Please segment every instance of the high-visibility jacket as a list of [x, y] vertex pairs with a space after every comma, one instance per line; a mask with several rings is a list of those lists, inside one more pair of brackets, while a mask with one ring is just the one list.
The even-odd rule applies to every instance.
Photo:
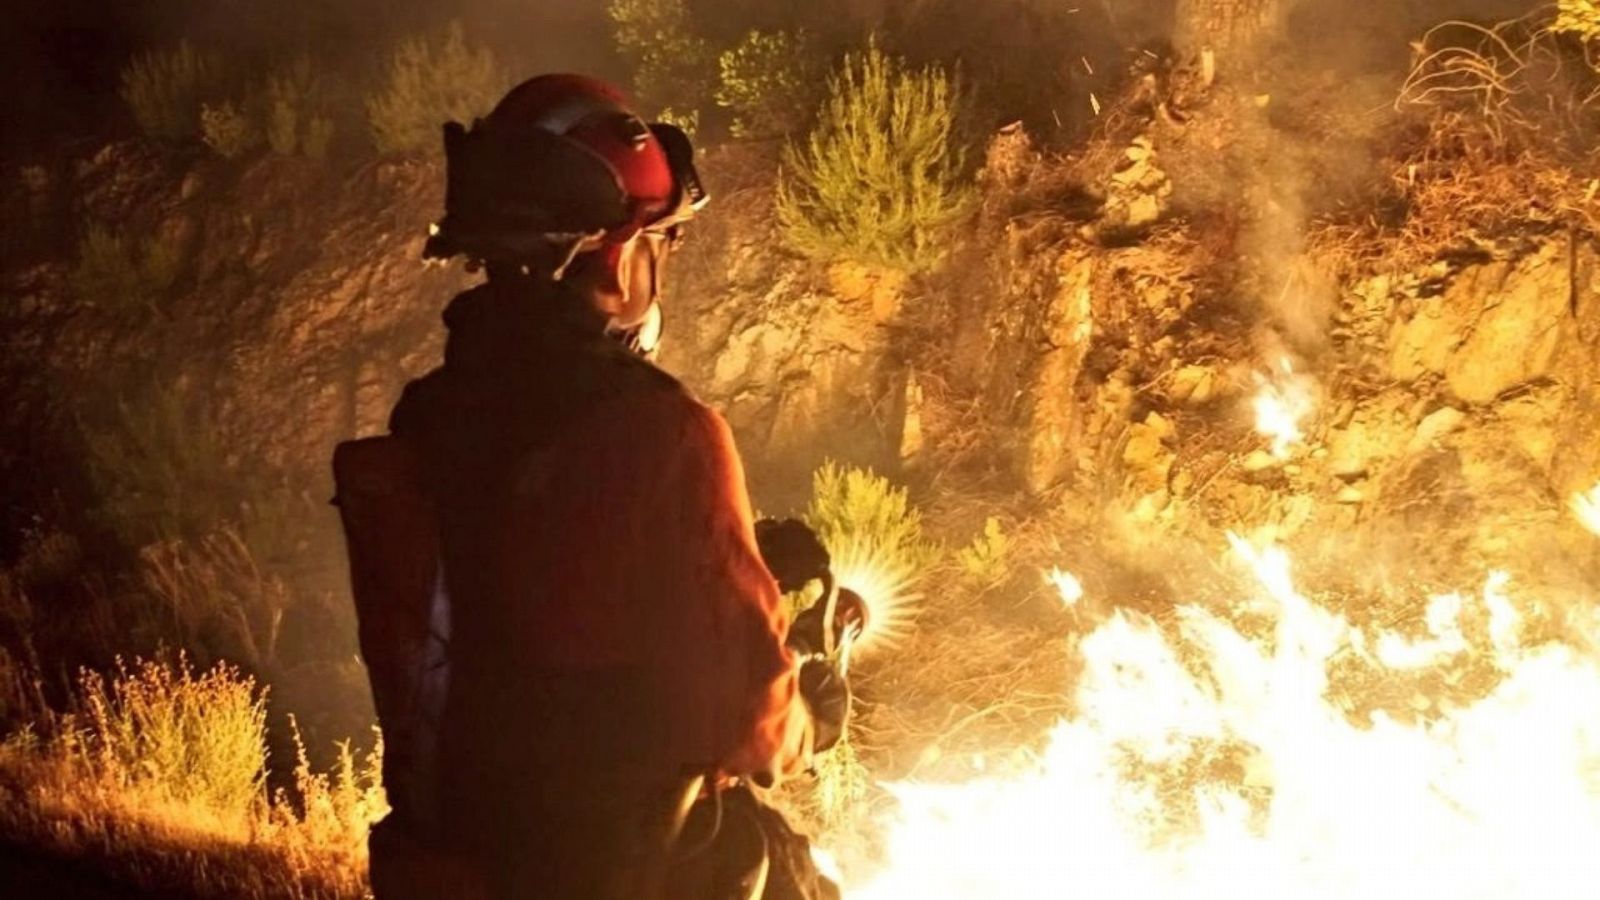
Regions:
[[[335, 462], [363, 643], [392, 765], [387, 775], [419, 815], [431, 818], [435, 800], [448, 812], [511, 803], [530, 785], [583, 777], [669, 779], [683, 773], [791, 773], [805, 766], [811, 726], [798, 687], [777, 586], [758, 555], [742, 469], [726, 422], [676, 382], [599, 334], [565, 321], [546, 300], [490, 284], [458, 297], [445, 314], [451, 332], [444, 366], [409, 386], [391, 421], [391, 436], [342, 445]], [[446, 645], [449, 677], [443, 677], [438, 650]]]

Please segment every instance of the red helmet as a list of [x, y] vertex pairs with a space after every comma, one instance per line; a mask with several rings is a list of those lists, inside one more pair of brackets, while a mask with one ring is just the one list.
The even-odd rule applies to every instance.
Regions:
[[691, 142], [681, 130], [668, 124], [646, 124], [630, 109], [622, 92], [600, 81], [580, 75], [558, 74], [535, 77], [513, 88], [486, 118], [476, 121], [470, 130], [453, 121], [443, 127], [447, 164], [446, 216], [435, 228], [424, 255], [442, 259], [459, 254], [481, 262], [522, 263], [549, 259], [553, 247], [563, 254], [556, 272], [579, 253], [622, 245], [646, 228], [666, 230], [686, 220], [708, 199], [694, 168]]

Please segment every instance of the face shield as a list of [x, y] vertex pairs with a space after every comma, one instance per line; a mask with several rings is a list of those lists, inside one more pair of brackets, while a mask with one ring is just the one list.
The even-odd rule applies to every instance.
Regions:
[[615, 270], [621, 301], [611, 320], [610, 332], [640, 355], [653, 356], [659, 347], [663, 332], [662, 299], [667, 261], [682, 241], [686, 225], [706, 203], [708, 198], [693, 164], [693, 150], [686, 135], [674, 126], [657, 124], [649, 126], [666, 153], [677, 188], [670, 208], [624, 242], [616, 252]]

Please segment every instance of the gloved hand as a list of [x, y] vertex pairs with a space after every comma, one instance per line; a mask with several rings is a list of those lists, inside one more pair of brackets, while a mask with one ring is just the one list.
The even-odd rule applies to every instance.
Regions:
[[[790, 627], [786, 642], [789, 647], [802, 656], [824, 654], [827, 647], [824, 637], [824, 623], [827, 601], [826, 596], [796, 616]], [[837, 647], [847, 633], [853, 630], [860, 631], [866, 627], [868, 611], [864, 601], [857, 593], [846, 588], [839, 588], [833, 616], [833, 646]]]
[[813, 752], [823, 752], [838, 743], [844, 733], [853, 698], [847, 680], [832, 662], [817, 658], [812, 658], [803, 663], [799, 671], [799, 690], [813, 718]]
[[826, 576], [831, 564], [831, 558], [815, 533], [809, 526], [797, 519], [763, 519], [755, 523], [755, 532], [759, 550], [764, 562], [784, 593], [797, 591], [810, 581]]

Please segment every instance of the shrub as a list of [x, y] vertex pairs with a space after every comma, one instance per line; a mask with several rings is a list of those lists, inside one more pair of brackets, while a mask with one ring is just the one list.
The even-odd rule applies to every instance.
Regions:
[[801, 810], [814, 820], [824, 837], [848, 833], [867, 807], [865, 803], [872, 780], [871, 773], [861, 761], [848, 732], [829, 750], [817, 755], [814, 766], [816, 780], [810, 786], [809, 796], [800, 801]]
[[176, 630], [180, 647], [206, 649], [210, 654], [239, 661], [260, 672], [275, 663], [278, 640], [291, 595], [283, 579], [262, 570], [254, 554], [234, 526], [224, 526], [216, 532], [196, 540], [169, 539], [146, 546], [140, 552], [140, 577], [145, 590], [159, 601]]
[[731, 133], [738, 138], [756, 139], [786, 136], [803, 128], [815, 109], [818, 75], [812, 62], [815, 58], [804, 33], [751, 31], [738, 46], [723, 52], [719, 59], [720, 80], [716, 98], [717, 104], [732, 111]]
[[229, 100], [215, 105], [203, 104], [201, 114], [201, 136], [204, 143], [224, 159], [235, 159], [255, 148], [261, 143], [262, 137], [260, 130], [247, 112]]
[[685, 0], [612, 0], [607, 9], [618, 51], [634, 68], [633, 86], [639, 100], [656, 112], [674, 110], [677, 122], [692, 118], [697, 124], [699, 111], [712, 97], [716, 80], [717, 58], [709, 43], [697, 34]]
[[34, 645], [34, 633], [38, 625], [34, 607], [18, 578], [0, 569], [0, 734], [8, 733], [37, 716], [43, 707], [40, 682], [39, 655]]
[[118, 788], [209, 811], [224, 820], [244, 820], [261, 804], [266, 767], [265, 696], [252, 679], [221, 663], [199, 676], [182, 656], [174, 666], [141, 659], [130, 668], [120, 662], [111, 679], [86, 670], [79, 677], [76, 704], [61, 738], [70, 756], [89, 771]]
[[99, 516], [128, 546], [139, 547], [157, 539], [205, 535], [222, 523], [240, 521], [242, 480], [228, 462], [226, 450], [207, 405], [183, 387], [151, 382], [114, 401], [109, 409], [96, 411], [84, 425], [88, 472], [100, 500]]
[[381, 733], [374, 727], [376, 741], [373, 750], [358, 761], [349, 741], [339, 741], [333, 772], [317, 773], [311, 766], [297, 721], [289, 716], [296, 753], [294, 780], [296, 798], [292, 799], [280, 791], [274, 799], [272, 822], [280, 838], [301, 846], [331, 849], [352, 856], [364, 855], [370, 828], [390, 810], [381, 779], [383, 752]]
[[79, 299], [109, 308], [158, 310], [162, 298], [176, 280], [182, 268], [182, 255], [177, 241], [158, 233], [137, 242], [128, 241], [99, 224], [90, 224], [80, 242], [78, 262], [69, 277], [70, 286]]
[[308, 56], [302, 56], [268, 76], [262, 100], [266, 124], [267, 143], [274, 153], [285, 156], [299, 154], [312, 159], [325, 159], [334, 129], [325, 79], [319, 75]]
[[166, 140], [180, 140], [194, 137], [199, 132], [202, 104], [209, 100], [215, 100], [220, 92], [221, 67], [213, 58], [196, 50], [189, 42], [183, 41], [172, 49], [148, 51], [139, 55], [122, 71], [120, 93], [142, 130], [151, 137]]
[[1552, 28], [1558, 32], [1574, 34], [1585, 40], [1593, 40], [1600, 39], [1600, 4], [1593, 0], [1558, 0], [1556, 7], [1556, 18]]
[[965, 575], [973, 581], [983, 585], [992, 585], [1002, 580], [1008, 572], [1010, 541], [997, 518], [990, 517], [986, 520], [983, 533], [975, 538], [973, 542], [956, 553], [956, 561]]
[[847, 55], [839, 72], [828, 80], [828, 97], [805, 144], [787, 148], [777, 196], [777, 214], [786, 239], [799, 252], [819, 259], [844, 259], [917, 271], [931, 266], [940, 258], [939, 238], [968, 205], [969, 189], [962, 182], [963, 153], [955, 144], [960, 84], [936, 66], [913, 70], [884, 53], [873, 42], [863, 53]]
[[670, 106], [659, 111], [654, 118], [658, 121], [678, 127], [691, 137], [695, 136], [698, 132], [700, 127], [700, 114], [698, 109], [692, 109], [682, 112]]
[[914, 572], [930, 564], [938, 554], [937, 547], [923, 536], [921, 513], [910, 506], [906, 491], [868, 469], [842, 467], [830, 461], [818, 470], [813, 477], [813, 494], [805, 519], [833, 555], [841, 556], [856, 552], [894, 562]]
[[489, 110], [508, 86], [508, 77], [491, 50], [469, 44], [462, 24], [455, 20], [437, 38], [415, 37], [401, 42], [390, 58], [386, 85], [366, 101], [373, 142], [381, 153], [411, 152], [439, 146], [442, 124], [451, 120], [468, 123]]

